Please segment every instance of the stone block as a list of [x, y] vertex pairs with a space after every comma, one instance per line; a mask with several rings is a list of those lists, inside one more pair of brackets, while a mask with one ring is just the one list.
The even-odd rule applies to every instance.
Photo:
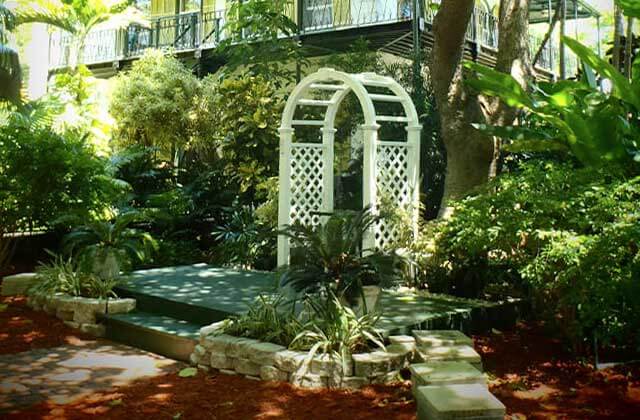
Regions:
[[460, 384], [456, 385], [435, 385], [418, 387], [416, 394], [418, 420], [439, 420], [462, 419], [503, 420], [505, 415], [505, 406], [482, 385], [476, 384]]
[[0, 294], [3, 296], [22, 295], [27, 294], [28, 289], [40, 282], [41, 278], [35, 273], [21, 273], [3, 277]]
[[408, 335], [393, 335], [395, 336], [390, 336], [389, 335], [388, 340], [390, 344], [409, 344], [413, 343], [415, 346], [416, 342], [416, 341], [415, 337]]
[[72, 321], [65, 321], [64, 324], [69, 327], [74, 329], [78, 329], [80, 328], [80, 324], [76, 322]]
[[[109, 299], [107, 304], [108, 312], [112, 314], [117, 314], [126, 313], [130, 312], [134, 310], [136, 306], [136, 300], [129, 298], [120, 298], [116, 299]], [[99, 303], [99, 310], [102, 311], [104, 306]]]
[[198, 369], [208, 373], [211, 369], [209, 366], [202, 364], [197, 364], [197, 367]]
[[225, 369], [220, 369], [220, 373], [222, 373], [228, 375], [237, 375], [237, 372], [233, 370]]
[[247, 379], [257, 381], [261, 381], [261, 378], [257, 376], [249, 375], [248, 375], [243, 376]]
[[241, 337], [236, 337], [235, 340], [230, 340], [226, 349], [226, 354], [231, 357], [238, 358], [242, 358], [249, 359], [250, 352], [248, 347], [253, 344], [259, 343], [259, 341], [253, 339]]
[[190, 363], [195, 366], [196, 365], [200, 364], [201, 360], [201, 356], [194, 352], [190, 354], [189, 359]]
[[202, 346], [198, 344], [194, 347], [194, 353], [198, 354], [201, 358], [207, 353], [207, 349]]
[[106, 334], [106, 328], [104, 325], [100, 324], [91, 324], [87, 323], [89, 324], [80, 324], [80, 330], [85, 333], [92, 335], [96, 337], [104, 337]]
[[288, 350], [282, 350], [284, 351], [277, 352], [274, 356], [274, 365], [278, 368], [282, 370], [290, 373], [299, 370], [305, 363], [307, 357], [307, 353], [303, 352]]
[[427, 362], [442, 361], [461, 361], [469, 363], [481, 371], [482, 369], [482, 364], [481, 357], [471, 346], [441, 346], [437, 347], [418, 348], [418, 352], [421, 361]]
[[322, 376], [330, 376], [337, 372], [342, 373], [343, 368], [342, 363], [342, 359], [336, 355], [330, 354], [317, 354], [311, 359], [310, 368], [310, 373], [318, 374]]
[[221, 370], [226, 369], [233, 369], [235, 359], [227, 357], [226, 355], [218, 353], [212, 353], [210, 356], [210, 366], [217, 369]]
[[288, 381], [289, 374], [288, 373], [277, 368], [273, 366], [262, 366], [260, 370], [260, 378], [266, 381], [271, 381], [284, 382]]
[[56, 311], [56, 317], [64, 321], [72, 321], [74, 317], [74, 312], [72, 311], [61, 310], [59, 307]]
[[255, 363], [248, 359], [244, 358], [236, 358], [233, 364], [233, 368], [237, 373], [245, 375], [255, 376], [259, 376], [260, 374], [261, 365]]
[[356, 354], [353, 355], [355, 376], [368, 377], [373, 377], [385, 374], [390, 371], [392, 356], [384, 352], [379, 351], [375, 352]]
[[323, 388], [327, 387], [327, 382], [326, 377], [309, 373], [303, 374], [293, 373], [288, 381], [293, 385], [303, 388]]
[[199, 330], [199, 340], [201, 345], [203, 345], [206, 338], [220, 331], [220, 330], [226, 323], [227, 322], [223, 320], [203, 327]]
[[281, 351], [286, 350], [286, 347], [279, 345], [271, 343], [263, 342], [257, 342], [255, 343], [251, 343], [246, 346], [248, 356], [250, 360], [261, 365], [275, 365], [275, 354]]
[[352, 389], [354, 390], [362, 388], [370, 383], [368, 378], [355, 376], [348, 377], [343, 377], [340, 387], [344, 389]]
[[461, 332], [456, 330], [414, 330], [413, 334], [416, 339], [418, 347], [431, 347], [454, 346], [460, 346], [464, 345], [473, 346], [473, 340]]
[[223, 334], [222, 334], [221, 335], [211, 336], [206, 337], [205, 339], [201, 341], [201, 345], [213, 354], [215, 353], [225, 355], [230, 343], [235, 341], [239, 338]]
[[371, 378], [371, 383], [376, 384], [387, 384], [399, 382], [402, 380], [400, 375], [400, 371], [398, 370], [394, 370], [382, 375]]
[[438, 362], [434, 362], [410, 365], [410, 370], [414, 395], [419, 386], [437, 385], [468, 384], [477, 384], [486, 386], [486, 378], [483, 373], [467, 362], [449, 361], [442, 361]]

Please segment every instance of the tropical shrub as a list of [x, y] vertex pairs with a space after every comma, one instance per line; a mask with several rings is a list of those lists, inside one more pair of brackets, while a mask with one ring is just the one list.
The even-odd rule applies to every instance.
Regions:
[[66, 236], [63, 241], [65, 247], [68, 252], [77, 254], [83, 262], [85, 267], [101, 279], [108, 280], [114, 279], [119, 277], [121, 269], [129, 269], [133, 261], [143, 261], [149, 253], [157, 248], [157, 244], [150, 234], [130, 226], [134, 222], [139, 220], [140, 215], [134, 211], [118, 215], [114, 220], [91, 220], [80, 226]]
[[115, 80], [110, 109], [112, 115], [116, 122], [115, 133], [116, 138], [121, 145], [140, 145], [158, 148], [165, 160], [172, 162], [178, 162], [184, 149], [190, 140], [193, 130], [193, 102], [200, 89], [200, 84], [195, 75], [176, 58], [159, 51], [149, 50], [140, 59], [135, 61], [129, 71], [119, 74]]
[[291, 249], [291, 264], [284, 269], [281, 279], [282, 286], [290, 286], [297, 292], [307, 294], [320, 293], [328, 297], [335, 294], [351, 303], [362, 294], [362, 285], [378, 285], [387, 286], [400, 279], [404, 273], [403, 268], [406, 262], [404, 258], [392, 251], [362, 249], [362, 241], [367, 231], [379, 221], [379, 216], [374, 216], [368, 208], [358, 212], [334, 213], [327, 218], [326, 222], [315, 227], [296, 223], [285, 228], [281, 233], [289, 238]]
[[435, 239], [431, 249], [433, 254], [423, 266], [426, 281], [432, 290], [470, 297], [484, 296], [487, 291], [498, 288], [520, 293], [533, 298], [536, 312], [554, 322], [577, 348], [585, 339], [597, 334], [603, 342], [640, 345], [638, 316], [632, 314], [640, 308], [640, 208], [637, 203], [640, 198], [640, 178], [635, 173], [616, 167], [575, 169], [571, 164], [539, 161], [524, 164], [516, 173], [501, 175], [474, 194], [456, 204], [452, 218], [431, 227]]
[[46, 128], [30, 128], [23, 124], [10, 122], [0, 126], [0, 205], [3, 225], [25, 230], [51, 227], [54, 221], [63, 215], [73, 213], [87, 216], [93, 212], [100, 212], [121, 194], [125, 186], [114, 178], [106, 159], [97, 157], [92, 149], [86, 142], [85, 138], [72, 134], [62, 136]]

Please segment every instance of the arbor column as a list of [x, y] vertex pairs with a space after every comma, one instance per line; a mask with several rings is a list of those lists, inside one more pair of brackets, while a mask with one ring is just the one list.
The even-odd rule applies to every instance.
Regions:
[[[377, 185], [376, 166], [377, 154], [378, 132], [380, 125], [376, 124], [369, 125], [364, 125], [360, 126], [363, 133], [364, 150], [363, 151], [363, 208], [369, 207], [373, 214], [377, 214]], [[375, 233], [372, 226], [365, 234], [363, 240], [363, 249], [367, 249], [371, 250], [375, 248]]]
[[[291, 145], [295, 129], [288, 127], [281, 127], [279, 130], [280, 136], [279, 179], [279, 200], [278, 229], [284, 229], [290, 222], [289, 205], [291, 198], [291, 181], [290, 177], [291, 167], [290, 159], [291, 153]], [[289, 264], [289, 255], [290, 251], [289, 244], [289, 240], [284, 236], [279, 234], [277, 240], [278, 242], [277, 263], [279, 267]]]

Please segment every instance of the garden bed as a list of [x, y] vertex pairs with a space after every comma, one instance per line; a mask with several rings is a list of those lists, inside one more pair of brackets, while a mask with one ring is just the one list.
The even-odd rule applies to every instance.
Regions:
[[414, 337], [404, 336], [391, 336], [385, 350], [378, 350], [365, 353], [352, 354], [344, 363], [339, 357], [328, 354], [316, 354], [311, 358], [308, 351], [294, 351], [280, 345], [243, 337], [237, 337], [216, 332], [224, 324], [220, 322], [201, 329], [199, 342], [191, 356], [191, 363], [205, 369], [213, 368], [223, 373], [244, 375], [249, 378], [285, 382], [304, 388], [328, 388], [358, 389], [366, 385], [391, 383], [400, 380], [400, 370], [407, 367], [414, 356], [416, 346]]
[[79, 330], [85, 333], [100, 337], [104, 336], [105, 332], [105, 327], [98, 322], [98, 317], [103, 314], [109, 313], [114, 314], [127, 313], [135, 309], [136, 303], [135, 299], [127, 298], [123, 299], [117, 298], [105, 299], [78, 297], [62, 294], [48, 295], [34, 294], [28, 297], [28, 305], [35, 310], [41, 310], [60, 319], [68, 326]]

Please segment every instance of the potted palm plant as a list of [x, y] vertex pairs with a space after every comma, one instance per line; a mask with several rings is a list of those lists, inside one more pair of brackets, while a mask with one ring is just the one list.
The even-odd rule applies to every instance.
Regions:
[[325, 223], [315, 227], [302, 225], [297, 223], [287, 227], [281, 233], [290, 239], [292, 251], [292, 263], [282, 272], [281, 285], [290, 287], [297, 292], [308, 294], [318, 293], [328, 297], [334, 295], [360, 313], [364, 313], [375, 310], [382, 287], [389, 285], [402, 275], [405, 258], [390, 251], [362, 249], [363, 236], [380, 219], [367, 208], [357, 212], [343, 212], [330, 215]]
[[77, 255], [87, 264], [95, 275], [104, 280], [111, 280], [118, 277], [123, 267], [129, 267], [132, 261], [137, 260], [141, 261], [153, 249], [157, 249], [157, 244], [150, 234], [141, 230], [133, 228], [131, 224], [140, 219], [139, 212], [127, 212], [119, 215], [114, 220], [92, 220], [75, 229], [64, 238], [63, 242], [65, 247], [68, 251]]

